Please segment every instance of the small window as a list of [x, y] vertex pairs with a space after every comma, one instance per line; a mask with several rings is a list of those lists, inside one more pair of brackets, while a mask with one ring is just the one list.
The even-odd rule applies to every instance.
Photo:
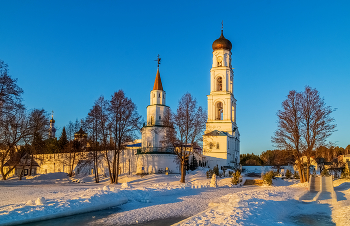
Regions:
[[209, 148], [212, 149], [213, 149], [213, 143], [211, 141], [209, 144]]
[[217, 142], [216, 149], [219, 149], [219, 142]]
[[159, 116], [160, 121], [161, 120], [161, 116]]
[[160, 99], [160, 95], [159, 93], [159, 97]]
[[155, 97], [155, 94], [152, 96]]

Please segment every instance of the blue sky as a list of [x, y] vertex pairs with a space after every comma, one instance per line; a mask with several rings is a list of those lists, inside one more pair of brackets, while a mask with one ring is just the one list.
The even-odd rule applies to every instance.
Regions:
[[162, 61], [160, 71], [164, 89], [167, 93], [167, 103], [172, 109], [176, 109], [178, 101], [184, 93], [189, 92], [197, 98], [199, 104], [207, 110], [207, 100], [212, 54], [211, 43], [220, 36], [221, 21], [224, 20], [224, 35], [233, 43], [234, 93], [237, 103], [237, 122], [241, 135], [241, 153], [258, 153], [273, 148], [271, 137], [276, 129], [277, 113], [290, 90], [302, 91], [306, 85], [316, 88], [325, 99], [326, 104], [338, 109], [332, 114], [338, 126], [337, 131], [328, 140], [345, 148], [350, 142], [350, 104], [349, 100], [350, 68], [350, 1], [281, 1], [277, 0], [263, 1], [147, 1], [1, 1], [0, 14], [0, 59], [6, 62], [9, 66], [12, 77], [18, 78], [18, 85], [24, 89], [24, 102], [28, 109], [43, 108], [49, 112], [55, 111], [56, 126], [60, 129], [71, 121], [85, 117], [100, 94], [108, 98], [121, 88], [136, 103], [139, 113], [145, 118], [146, 108], [149, 103], [149, 93], [152, 89], [157, 69], [156, 56], [160, 54]]

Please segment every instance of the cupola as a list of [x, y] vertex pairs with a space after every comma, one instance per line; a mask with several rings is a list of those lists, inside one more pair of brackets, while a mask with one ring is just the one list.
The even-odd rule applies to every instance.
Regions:
[[229, 40], [225, 38], [223, 34], [223, 30], [221, 30], [221, 36], [213, 42], [212, 47], [214, 51], [220, 49], [224, 49], [231, 50], [232, 48], [232, 44]]

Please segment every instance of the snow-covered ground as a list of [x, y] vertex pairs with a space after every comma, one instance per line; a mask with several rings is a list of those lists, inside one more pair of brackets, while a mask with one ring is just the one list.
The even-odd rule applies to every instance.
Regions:
[[36, 176], [20, 181], [13, 179], [6, 181], [0, 181], [0, 225], [4, 225], [34, 219], [41, 219], [100, 209], [125, 203], [119, 207], [117, 212], [107, 217], [90, 222], [91, 225], [118, 225], [135, 224], [157, 219], [176, 217], [190, 217], [182, 222], [178, 225], [297, 225], [295, 219], [304, 214], [314, 214], [318, 216], [332, 216], [333, 220], [338, 225], [347, 225], [343, 222], [350, 222], [349, 214], [350, 186], [350, 181], [336, 181], [335, 185], [339, 185], [335, 189], [341, 201], [331, 205], [314, 203], [304, 204], [297, 201], [293, 198], [307, 189], [307, 184], [299, 184], [297, 180], [284, 180], [280, 179], [274, 180], [274, 186], [270, 187], [244, 186], [231, 186], [231, 178], [218, 178], [217, 188], [210, 187], [210, 179], [206, 179], [205, 170], [197, 170], [186, 176], [187, 184], [180, 184], [180, 175], [148, 175], [142, 178], [138, 176], [122, 176], [120, 182], [125, 184], [110, 185], [108, 178], [102, 178], [100, 184], [95, 184], [92, 177], [70, 179], [63, 173], [58, 173]]

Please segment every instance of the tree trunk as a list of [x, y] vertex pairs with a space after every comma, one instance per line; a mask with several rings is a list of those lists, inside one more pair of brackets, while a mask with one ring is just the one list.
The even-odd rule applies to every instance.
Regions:
[[29, 170], [29, 176], [33, 175], [32, 174], [32, 170], [33, 158], [34, 160], [33, 154], [31, 154], [31, 158]]
[[117, 167], [116, 175], [116, 179], [115, 184], [118, 184], [119, 170], [119, 164], [120, 152], [118, 149], [117, 156], [117, 165], [116, 169]]
[[185, 183], [185, 157], [183, 156], [181, 160], [181, 177], [180, 181], [181, 183]]
[[116, 161], [117, 155], [116, 150], [115, 148], [113, 155], [113, 163], [112, 168], [113, 166], [112, 171], [113, 169], [112, 173], [113, 181], [112, 183], [115, 183], [116, 179]]
[[302, 164], [299, 162], [301, 161], [299, 158], [298, 162], [298, 166], [300, 179], [300, 183], [304, 183], [305, 181], [304, 180], [304, 176]]
[[[2, 177], [3, 180], [6, 180], [6, 175], [4, 173], [4, 169], [3, 165], [4, 165], [2, 161], [1, 163], [0, 170]], [[9, 167], [10, 169], [10, 166]]]
[[95, 150], [94, 155], [94, 166], [95, 170], [94, 168], [95, 176], [95, 182], [98, 183], [99, 183], [98, 168], [98, 154], [97, 150]]
[[113, 183], [111, 168], [108, 156], [108, 152], [109, 151], [105, 150], [105, 154], [108, 166], [108, 170], [110, 179], [110, 182]]

